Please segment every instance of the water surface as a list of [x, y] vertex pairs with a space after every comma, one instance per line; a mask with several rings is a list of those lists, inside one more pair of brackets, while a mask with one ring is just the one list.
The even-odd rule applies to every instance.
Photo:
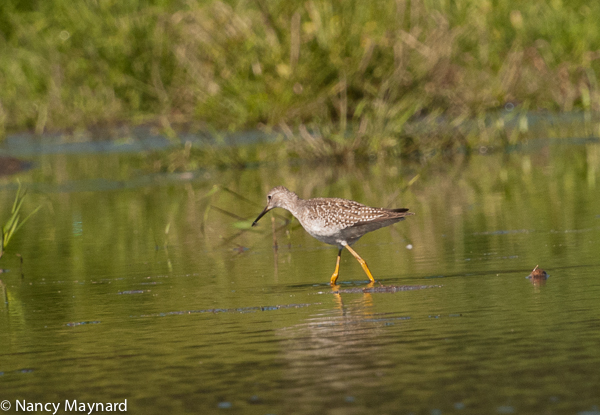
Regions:
[[[33, 168], [18, 175], [0, 178], [0, 223], [9, 215], [18, 179], [30, 189], [23, 211], [45, 205], [18, 233], [2, 259], [0, 321], [0, 400], [9, 400], [14, 414], [16, 400], [32, 402], [127, 402], [130, 413], [333, 414], [600, 414], [600, 301], [600, 146], [596, 140], [553, 142], [541, 140], [511, 151], [419, 163], [386, 161], [348, 167], [302, 164], [164, 174], [153, 172], [140, 154], [121, 152], [45, 152], [28, 155]], [[359, 264], [346, 251], [342, 258], [338, 294], [328, 284], [338, 250], [313, 239], [283, 210], [268, 213], [257, 228], [246, 228], [262, 209], [269, 188], [284, 184], [304, 197], [324, 196], [352, 198], [372, 206], [408, 207], [417, 214], [403, 222], [363, 237], [354, 247], [368, 263], [377, 280], [385, 286], [428, 286], [415, 291], [353, 293], [368, 284]], [[526, 277], [537, 264], [548, 272], [549, 279], [535, 282]]]

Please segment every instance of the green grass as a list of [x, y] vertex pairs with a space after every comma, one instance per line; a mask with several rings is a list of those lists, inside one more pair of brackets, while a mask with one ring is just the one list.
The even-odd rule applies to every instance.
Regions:
[[[171, 132], [181, 125], [199, 124], [203, 128], [224, 131], [247, 129], [275, 129], [296, 138], [288, 150], [302, 156], [349, 158], [356, 154], [368, 155], [468, 145], [491, 141], [501, 143], [508, 139], [500, 123], [476, 122], [511, 100], [523, 110], [569, 111], [577, 109], [593, 114], [600, 112], [598, 77], [600, 55], [599, 2], [534, 1], [522, 2], [473, 0], [319, 1], [208, 1], [142, 0], [123, 2], [107, 0], [72, 2], [64, 0], [23, 2], [6, 0], [0, 5], [0, 134], [21, 130], [46, 131], [76, 131], [122, 123], [133, 124], [151, 122]], [[409, 122], [420, 120], [437, 127], [441, 116], [449, 127], [422, 135], [409, 127]], [[475, 129], [460, 128], [464, 120], [475, 121]]]
[[20, 181], [19, 184], [13, 205], [11, 211], [11, 215], [0, 230], [0, 259], [3, 255], [5, 249], [16, 232], [27, 222], [29, 218], [41, 208], [41, 205], [39, 206], [23, 219], [21, 217], [21, 208], [26, 195], [26, 190], [23, 192]]

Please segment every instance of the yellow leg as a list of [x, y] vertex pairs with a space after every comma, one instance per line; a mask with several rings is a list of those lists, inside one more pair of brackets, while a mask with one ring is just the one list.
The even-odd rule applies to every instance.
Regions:
[[339, 273], [340, 262], [342, 249], [340, 249], [338, 253], [336, 265], [335, 270], [331, 278], [330, 283], [331, 285], [335, 285], [336, 281], [338, 277]]
[[366, 263], [349, 245], [345, 245], [345, 246], [350, 252], [358, 261], [361, 265], [364, 271], [372, 282], [376, 282], [370, 271]]

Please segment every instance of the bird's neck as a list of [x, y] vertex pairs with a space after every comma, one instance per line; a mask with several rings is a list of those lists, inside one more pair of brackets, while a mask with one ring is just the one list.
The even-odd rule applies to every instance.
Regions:
[[304, 200], [300, 198], [295, 193], [291, 192], [292, 194], [289, 200], [285, 200], [279, 207], [286, 209], [296, 217], [299, 210]]

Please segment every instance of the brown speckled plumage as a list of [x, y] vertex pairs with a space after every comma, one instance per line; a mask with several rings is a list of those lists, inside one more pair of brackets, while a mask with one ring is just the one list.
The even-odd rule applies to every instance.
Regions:
[[[357, 258], [371, 279], [371, 275], [363, 260], [349, 247], [365, 234], [380, 228], [385, 227], [402, 220], [406, 217], [415, 214], [404, 208], [392, 209], [370, 207], [354, 201], [340, 198], [325, 198], [301, 199], [293, 192], [282, 186], [278, 186], [272, 189], [267, 196], [267, 206], [254, 222], [253, 227], [262, 216], [270, 210], [277, 207], [283, 208], [291, 212], [299, 221], [303, 227], [310, 235], [323, 242], [338, 246], [340, 253], [345, 246]], [[339, 266], [339, 253], [338, 256], [338, 264], [331, 283], [335, 283]]]

